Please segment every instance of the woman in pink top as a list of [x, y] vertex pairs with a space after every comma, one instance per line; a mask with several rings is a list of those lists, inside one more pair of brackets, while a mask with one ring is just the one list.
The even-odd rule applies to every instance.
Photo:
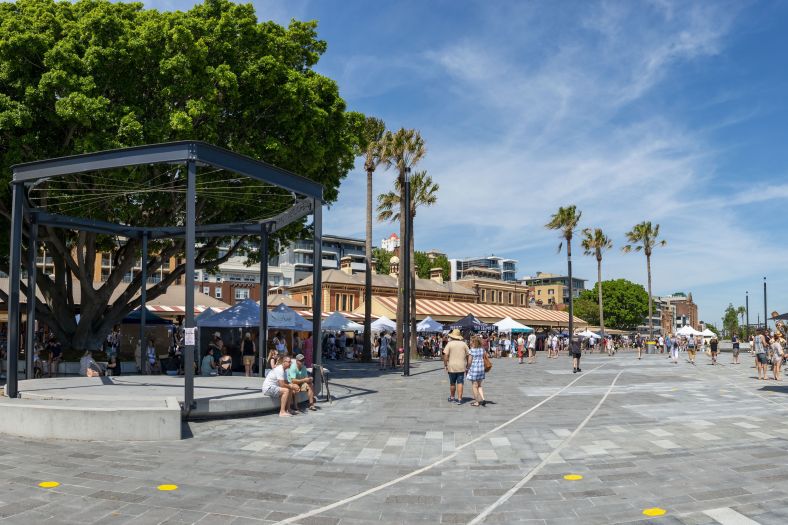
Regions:
[[304, 364], [307, 368], [311, 368], [313, 365], [313, 344], [312, 333], [310, 332], [307, 338], [302, 342], [302, 346], [304, 357]]

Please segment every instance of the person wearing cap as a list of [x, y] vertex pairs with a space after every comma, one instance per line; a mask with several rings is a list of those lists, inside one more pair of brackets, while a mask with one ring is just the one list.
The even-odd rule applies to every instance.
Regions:
[[[298, 387], [300, 392], [306, 392], [308, 396], [308, 409], [312, 411], [316, 411], [313, 384], [313, 379], [308, 376], [308, 372], [304, 363], [305, 357], [303, 354], [298, 354], [288, 370], [288, 382]], [[295, 411], [298, 407], [296, 394], [293, 397], [293, 408]]]
[[295, 397], [300, 388], [297, 385], [289, 383], [287, 380], [288, 371], [291, 365], [291, 358], [285, 355], [280, 358], [280, 364], [277, 364], [265, 377], [262, 388], [263, 395], [270, 397], [274, 399], [279, 398], [280, 402], [279, 417], [290, 417], [298, 412], [287, 409], [290, 403], [290, 399]]
[[454, 329], [448, 334], [449, 340], [443, 351], [443, 357], [444, 365], [449, 377], [450, 395], [447, 402], [461, 404], [463, 396], [464, 376], [471, 364], [471, 356], [470, 351], [459, 329]]

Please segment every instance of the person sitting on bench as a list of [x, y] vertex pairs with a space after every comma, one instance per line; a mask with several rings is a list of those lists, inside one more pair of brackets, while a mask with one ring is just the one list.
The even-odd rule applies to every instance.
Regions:
[[291, 365], [291, 358], [285, 355], [280, 359], [278, 363], [265, 378], [263, 383], [262, 390], [264, 395], [275, 399], [280, 397], [280, 417], [290, 417], [297, 412], [288, 409], [288, 405], [292, 396], [296, 396], [301, 387], [297, 385], [287, 383], [287, 371]]
[[222, 355], [219, 361], [219, 367], [218, 369], [219, 375], [226, 376], [232, 376], [232, 357], [228, 353], [227, 347], [222, 347]]
[[[295, 361], [288, 370], [288, 378], [290, 383], [299, 387], [299, 392], [306, 392], [308, 396], [308, 409], [312, 411], [316, 411], [315, 404], [313, 382], [312, 378], [308, 376], [307, 368], [304, 364], [304, 354], [299, 354], [295, 357]], [[295, 394], [293, 397], [293, 409], [297, 410], [298, 406]]]
[[97, 377], [103, 375], [103, 371], [100, 365], [93, 359], [91, 350], [87, 350], [83, 356], [80, 360], [80, 375], [88, 377]]

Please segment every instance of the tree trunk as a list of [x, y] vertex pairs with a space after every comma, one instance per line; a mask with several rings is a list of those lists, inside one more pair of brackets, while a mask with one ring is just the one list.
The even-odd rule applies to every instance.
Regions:
[[362, 357], [362, 362], [370, 362], [372, 354], [371, 349], [371, 317], [372, 307], [371, 303], [372, 299], [372, 208], [373, 190], [372, 171], [367, 171], [367, 198], [366, 221], [366, 241], [365, 246], [366, 260], [364, 300], [365, 305], [364, 312], [364, 339]]
[[598, 258], [598, 296], [599, 306], [600, 328], [603, 335], [605, 332], [603, 305], [602, 283], [601, 264], [601, 258]]
[[398, 257], [400, 261], [398, 275], [398, 288], [397, 317], [396, 321], [397, 327], [395, 356], [398, 356], [399, 348], [404, 348], [403, 339], [404, 328], [405, 326], [404, 311], [405, 307], [403, 299], [404, 285], [404, 279], [407, 273], [403, 267], [403, 254], [407, 246], [403, 246], [405, 235], [405, 228], [406, 224], [404, 220], [405, 200], [404, 195], [405, 175], [404, 171], [399, 173], [400, 191], [400, 215], [399, 219], [400, 231], [400, 245], [398, 251]]
[[415, 268], [415, 244], [414, 237], [413, 222], [415, 215], [415, 209], [411, 206], [410, 223], [410, 230], [411, 234], [409, 240], [410, 266], [408, 275], [411, 280], [410, 305], [410, 319], [408, 320], [410, 324], [410, 339], [411, 361], [419, 356], [416, 345], [417, 336], [416, 331], [416, 317]]
[[653, 320], [652, 291], [651, 267], [650, 264], [650, 255], [647, 254], [647, 280], [648, 284], [649, 308], [648, 310], [649, 314], [649, 340], [653, 340]]
[[568, 269], [569, 289], [568, 326], [570, 340], [574, 335], [573, 306], [573, 292], [572, 273], [571, 250], [571, 239], [567, 239], [567, 259]]

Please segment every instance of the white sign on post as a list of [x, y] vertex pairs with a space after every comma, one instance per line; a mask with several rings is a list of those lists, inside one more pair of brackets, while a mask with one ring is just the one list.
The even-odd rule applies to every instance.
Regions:
[[196, 328], [185, 328], [184, 335], [184, 344], [187, 345], [195, 345], [195, 338]]

